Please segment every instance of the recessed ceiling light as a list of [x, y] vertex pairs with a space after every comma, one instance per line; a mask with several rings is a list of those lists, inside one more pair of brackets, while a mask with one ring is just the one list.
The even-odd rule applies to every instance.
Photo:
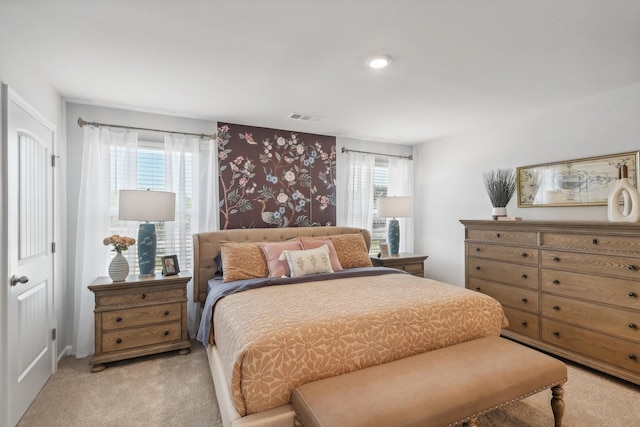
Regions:
[[379, 54], [381, 55], [376, 55], [368, 58], [366, 61], [367, 65], [371, 68], [378, 69], [383, 68], [389, 65], [392, 61], [390, 56], [383, 54]]

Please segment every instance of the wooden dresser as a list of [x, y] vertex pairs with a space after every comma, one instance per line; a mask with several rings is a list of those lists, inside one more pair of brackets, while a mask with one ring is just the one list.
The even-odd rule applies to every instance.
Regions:
[[112, 282], [109, 277], [99, 277], [88, 287], [95, 295], [95, 352], [91, 360], [93, 373], [105, 369], [105, 363], [162, 352], [177, 350], [182, 354], [189, 353], [191, 345], [187, 329], [186, 285], [191, 278], [190, 272], [182, 272], [177, 275], [165, 276], [158, 274], [151, 278], [141, 278], [131, 275], [123, 282]]
[[640, 385], [640, 224], [572, 221], [521, 221], [513, 222], [470, 220], [460, 220], [465, 227], [466, 287], [490, 295], [502, 303], [510, 325], [502, 331], [505, 336]]

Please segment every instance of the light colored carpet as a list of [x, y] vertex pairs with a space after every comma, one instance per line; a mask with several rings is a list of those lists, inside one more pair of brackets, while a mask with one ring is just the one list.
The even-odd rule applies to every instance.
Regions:
[[[204, 348], [194, 340], [191, 355], [181, 356], [173, 352], [113, 363], [103, 372], [90, 374], [89, 359], [62, 358], [57, 371], [47, 383], [18, 425], [19, 427], [44, 426], [89, 426], [93, 427], [150, 426], [199, 426], [222, 427]], [[568, 362], [569, 380], [565, 386], [565, 400], [566, 408], [563, 426], [568, 427], [623, 427], [640, 426], [640, 387]], [[479, 418], [479, 426], [548, 427], [554, 424], [549, 402], [551, 391], [544, 391]]]

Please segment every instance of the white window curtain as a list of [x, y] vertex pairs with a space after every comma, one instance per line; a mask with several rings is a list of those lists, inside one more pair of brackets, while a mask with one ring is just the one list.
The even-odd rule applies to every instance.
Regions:
[[[125, 185], [134, 185], [130, 172], [136, 169], [137, 134], [133, 132], [117, 133], [107, 129], [84, 126], [84, 137], [81, 182], [78, 207], [74, 284], [74, 350], [77, 358], [86, 357], [94, 352], [94, 322], [93, 318], [94, 298], [87, 286], [97, 277], [106, 275], [112, 254], [102, 243], [103, 239], [109, 235], [111, 224], [111, 179], [120, 181]], [[119, 159], [116, 175], [112, 177], [112, 163], [117, 161], [113, 156], [114, 152]]]
[[[165, 254], [176, 254], [178, 258], [178, 264], [181, 270], [193, 270], [193, 234], [202, 231], [210, 231], [215, 229], [215, 215], [214, 206], [217, 206], [217, 193], [214, 189], [216, 181], [215, 144], [213, 140], [181, 135], [165, 135], [164, 141], [165, 171], [165, 191], [176, 192], [176, 214], [175, 221], [164, 222], [166, 241]], [[193, 280], [187, 286], [188, 301], [187, 306], [189, 331], [192, 337], [196, 335], [199, 315], [198, 303], [193, 301]]]
[[375, 155], [353, 152], [348, 152], [349, 172], [349, 180], [347, 190], [347, 218], [348, 226], [363, 228], [371, 231], [373, 226], [374, 173], [375, 161]]
[[[414, 197], [413, 188], [413, 161], [402, 158], [390, 158], [389, 161], [387, 196], [407, 196]], [[400, 229], [400, 240], [399, 253], [413, 253], [414, 249], [414, 220], [411, 216], [410, 218], [398, 218]], [[414, 199], [414, 207], [415, 205], [415, 197]]]

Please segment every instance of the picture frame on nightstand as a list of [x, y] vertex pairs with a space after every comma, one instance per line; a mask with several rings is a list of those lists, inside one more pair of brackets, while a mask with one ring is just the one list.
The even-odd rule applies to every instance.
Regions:
[[380, 253], [382, 258], [388, 258], [390, 255], [389, 251], [389, 247], [388, 243], [385, 243], [381, 242], [380, 245]]
[[162, 269], [162, 275], [165, 276], [175, 275], [180, 272], [178, 262], [177, 255], [170, 255], [161, 257]]

